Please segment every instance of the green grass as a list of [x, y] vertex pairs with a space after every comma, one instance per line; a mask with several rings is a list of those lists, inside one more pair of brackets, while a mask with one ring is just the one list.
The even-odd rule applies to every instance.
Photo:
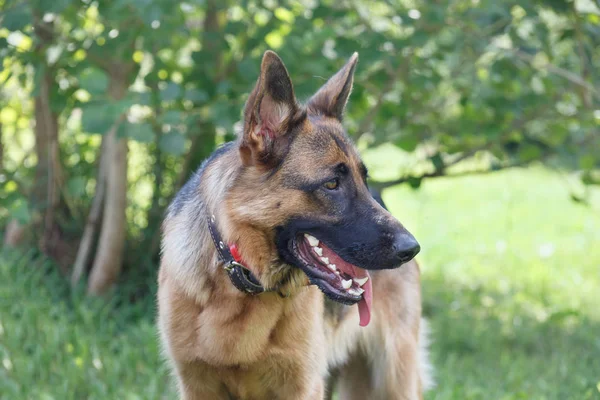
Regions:
[[161, 361], [153, 319], [152, 300], [127, 306], [119, 305], [124, 299], [116, 294], [109, 303], [98, 300], [84, 299], [81, 293], [70, 293], [64, 281], [46, 265], [31, 257], [3, 252], [0, 257], [0, 399], [5, 400], [29, 399], [33, 400], [108, 399], [138, 400], [167, 398], [170, 389], [166, 369]]
[[432, 358], [436, 368], [437, 387], [427, 399], [600, 399], [600, 245], [600, 196], [595, 192], [590, 209], [573, 203], [564, 180], [542, 169], [505, 171], [492, 176], [475, 176], [426, 182], [417, 192], [405, 187], [390, 189], [384, 196], [394, 214], [416, 235], [422, 246], [420, 261], [423, 271], [424, 311], [431, 321], [433, 332]]
[[[502, 172], [493, 175], [429, 180], [417, 192], [403, 186], [384, 192], [384, 198], [393, 212], [419, 239], [423, 250], [419, 258], [423, 272], [424, 310], [432, 325], [432, 360], [436, 369], [437, 387], [428, 394], [427, 399], [600, 399], [600, 193], [594, 193], [591, 207], [584, 207], [570, 201], [567, 183], [554, 173], [535, 168]], [[4, 252], [0, 257], [0, 399], [151, 399], [174, 398], [160, 356], [153, 324], [153, 298], [126, 307], [121, 294], [108, 304], [81, 298], [81, 293], [70, 293], [63, 280], [34, 258]], [[386, 167], [373, 162], [374, 175]]]

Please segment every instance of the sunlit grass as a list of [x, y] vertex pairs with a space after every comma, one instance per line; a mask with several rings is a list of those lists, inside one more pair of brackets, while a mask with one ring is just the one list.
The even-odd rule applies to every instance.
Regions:
[[600, 246], [600, 192], [593, 193], [591, 207], [585, 207], [570, 201], [568, 184], [556, 174], [539, 168], [506, 171], [490, 176], [477, 176], [427, 181], [418, 192], [404, 187], [391, 189], [383, 195], [394, 214], [412, 230], [422, 245], [422, 253], [419, 257], [422, 266], [425, 310], [433, 325], [433, 359], [436, 366], [438, 387], [429, 394], [428, 399], [600, 399]]
[[[436, 368], [437, 387], [428, 395], [428, 399], [600, 399], [600, 309], [600, 248], [594, 244], [600, 243], [600, 193], [594, 192], [590, 208], [571, 202], [567, 184], [555, 173], [539, 168], [506, 171], [491, 175], [426, 181], [418, 192], [406, 187], [391, 188], [383, 194], [393, 213], [418, 237], [423, 249], [419, 259], [423, 269], [424, 310], [433, 327], [432, 358]], [[109, 304], [84, 299], [79, 293], [71, 294], [62, 279], [30, 258], [4, 252], [0, 260], [0, 399], [151, 399], [174, 398], [165, 369], [160, 359], [154, 326], [154, 301], [151, 297], [134, 305], [122, 305], [126, 298], [118, 296]], [[379, 167], [371, 163], [372, 174], [379, 174]]]

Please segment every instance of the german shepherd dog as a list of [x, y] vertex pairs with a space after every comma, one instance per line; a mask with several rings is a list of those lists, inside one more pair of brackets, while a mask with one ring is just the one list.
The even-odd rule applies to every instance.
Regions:
[[340, 399], [380, 400], [421, 399], [429, 382], [420, 295], [420, 271], [413, 259], [420, 249], [416, 240], [371, 194], [366, 184], [367, 170], [342, 126], [342, 115], [353, 84], [353, 76], [358, 57], [356, 53], [304, 106], [296, 100], [290, 78], [281, 58], [269, 50], [263, 55], [260, 76], [245, 105], [243, 130], [237, 141], [219, 147], [175, 197], [164, 220], [158, 299], [158, 323], [163, 349], [178, 383], [180, 398], [188, 400], [293, 400], [324, 399], [336, 390]]

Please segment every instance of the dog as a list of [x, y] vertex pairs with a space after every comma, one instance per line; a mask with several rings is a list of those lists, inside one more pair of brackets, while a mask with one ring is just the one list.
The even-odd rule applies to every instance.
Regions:
[[158, 296], [158, 327], [164, 352], [177, 383], [181, 399], [190, 400], [292, 400], [325, 399], [337, 390], [339, 399], [382, 400], [421, 399], [429, 381], [424, 321], [421, 317], [420, 272], [414, 258], [421, 248], [415, 239], [371, 194], [367, 185], [367, 170], [342, 126], [342, 116], [352, 88], [358, 57], [357, 53], [303, 105], [297, 101], [289, 74], [281, 59], [272, 51], [265, 52], [258, 80], [246, 103], [243, 116], [243, 130], [237, 140], [217, 149], [175, 196], [166, 213], [163, 228]]

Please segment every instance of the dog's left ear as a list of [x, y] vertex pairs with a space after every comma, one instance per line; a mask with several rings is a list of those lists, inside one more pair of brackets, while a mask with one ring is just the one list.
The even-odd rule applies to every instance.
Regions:
[[254, 165], [270, 167], [276, 164], [287, 143], [290, 139], [289, 134], [294, 124], [298, 123], [299, 114], [302, 114], [296, 100], [291, 80], [282, 60], [273, 51], [266, 51], [262, 59], [260, 76], [254, 89], [247, 100], [244, 112], [244, 129], [243, 136], [240, 146], [240, 155], [245, 166]]
[[308, 105], [309, 110], [318, 114], [323, 114], [327, 116], [333, 117], [341, 121], [348, 98], [352, 89], [354, 73], [358, 58], [358, 53], [356, 51], [344, 66], [322, 86], [314, 96], [309, 100]]

